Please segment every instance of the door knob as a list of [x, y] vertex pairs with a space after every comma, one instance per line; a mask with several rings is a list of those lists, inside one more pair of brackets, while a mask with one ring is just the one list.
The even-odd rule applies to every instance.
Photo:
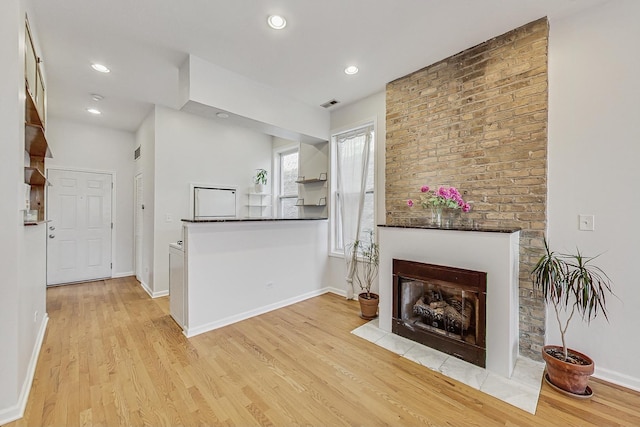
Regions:
[[49, 238], [53, 239], [54, 237], [55, 239], [55, 235], [53, 234], [49, 234]]

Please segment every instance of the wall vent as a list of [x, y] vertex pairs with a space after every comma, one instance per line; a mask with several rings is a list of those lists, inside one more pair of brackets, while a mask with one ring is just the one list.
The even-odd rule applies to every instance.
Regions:
[[141, 154], [141, 146], [140, 146], [136, 148], [134, 152], [134, 160], [136, 160], [140, 158]]
[[328, 108], [333, 106], [339, 103], [341, 101], [335, 100], [337, 99], [333, 99], [331, 100], [326, 102], [320, 105], [324, 108]]

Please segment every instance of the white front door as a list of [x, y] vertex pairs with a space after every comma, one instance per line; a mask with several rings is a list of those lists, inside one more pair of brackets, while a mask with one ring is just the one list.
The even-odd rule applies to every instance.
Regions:
[[47, 225], [47, 285], [52, 285], [92, 280], [111, 277], [112, 191], [112, 178], [111, 174], [48, 169], [48, 179], [52, 185], [48, 187], [47, 208], [47, 216], [50, 221]]
[[135, 175], [135, 207], [134, 230], [134, 242], [135, 248], [134, 252], [135, 260], [135, 275], [138, 281], [142, 282], [142, 246], [143, 238], [142, 240], [143, 226], [143, 211], [144, 207], [143, 202], [143, 185], [142, 174]]

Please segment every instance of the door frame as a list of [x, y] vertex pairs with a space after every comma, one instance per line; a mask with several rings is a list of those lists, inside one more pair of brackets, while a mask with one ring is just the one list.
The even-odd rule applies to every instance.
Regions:
[[[141, 224], [137, 225], [137, 210], [138, 202], [137, 185], [138, 177], [142, 182], [142, 187], [143, 187], [141, 204], [144, 206], [144, 176], [142, 172], [134, 174], [133, 181], [133, 193], [134, 197], [133, 204], [133, 273], [137, 280], [143, 283], [143, 271], [139, 271], [138, 270], [138, 261], [139, 261], [141, 270], [144, 269], [143, 263], [144, 233], [144, 211], [142, 214]], [[138, 246], [136, 239], [137, 229], [139, 225], [142, 242], [140, 250], [140, 260], [138, 260]]]
[[[49, 170], [65, 171], [70, 172], [78, 172], [104, 174], [111, 175], [112, 188], [111, 189], [111, 220], [112, 226], [110, 235], [111, 243], [111, 262], [112, 266], [111, 271], [111, 278], [117, 277], [114, 273], [116, 266], [116, 232], [117, 228], [116, 213], [116, 187], [116, 171], [110, 171], [86, 168], [80, 168], [60, 166], [52, 166], [50, 167], [46, 167], [45, 172], [48, 179], [49, 174]], [[49, 195], [49, 189], [47, 185], [46, 193], [45, 214], [46, 221], [51, 219], [48, 216], [48, 204], [50, 200]]]

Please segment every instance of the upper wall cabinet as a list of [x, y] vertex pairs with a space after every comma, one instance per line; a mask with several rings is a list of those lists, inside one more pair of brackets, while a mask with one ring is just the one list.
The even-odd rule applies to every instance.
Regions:
[[39, 117], [39, 123], [44, 129], [45, 111], [45, 90], [43, 78], [41, 70], [41, 61], [36, 52], [28, 21], [26, 19], [25, 59], [25, 74], [26, 90], [32, 99]]
[[29, 193], [27, 210], [37, 210], [37, 218], [25, 218], [25, 225], [36, 224], [45, 220], [45, 204], [46, 188], [49, 184], [45, 177], [45, 158], [52, 157], [45, 135], [45, 110], [46, 104], [43, 80], [40, 65], [40, 61], [35, 51], [34, 45], [28, 22], [26, 22], [25, 54], [25, 77], [26, 89], [25, 112], [25, 150], [29, 158], [29, 164], [24, 165], [24, 180]]

